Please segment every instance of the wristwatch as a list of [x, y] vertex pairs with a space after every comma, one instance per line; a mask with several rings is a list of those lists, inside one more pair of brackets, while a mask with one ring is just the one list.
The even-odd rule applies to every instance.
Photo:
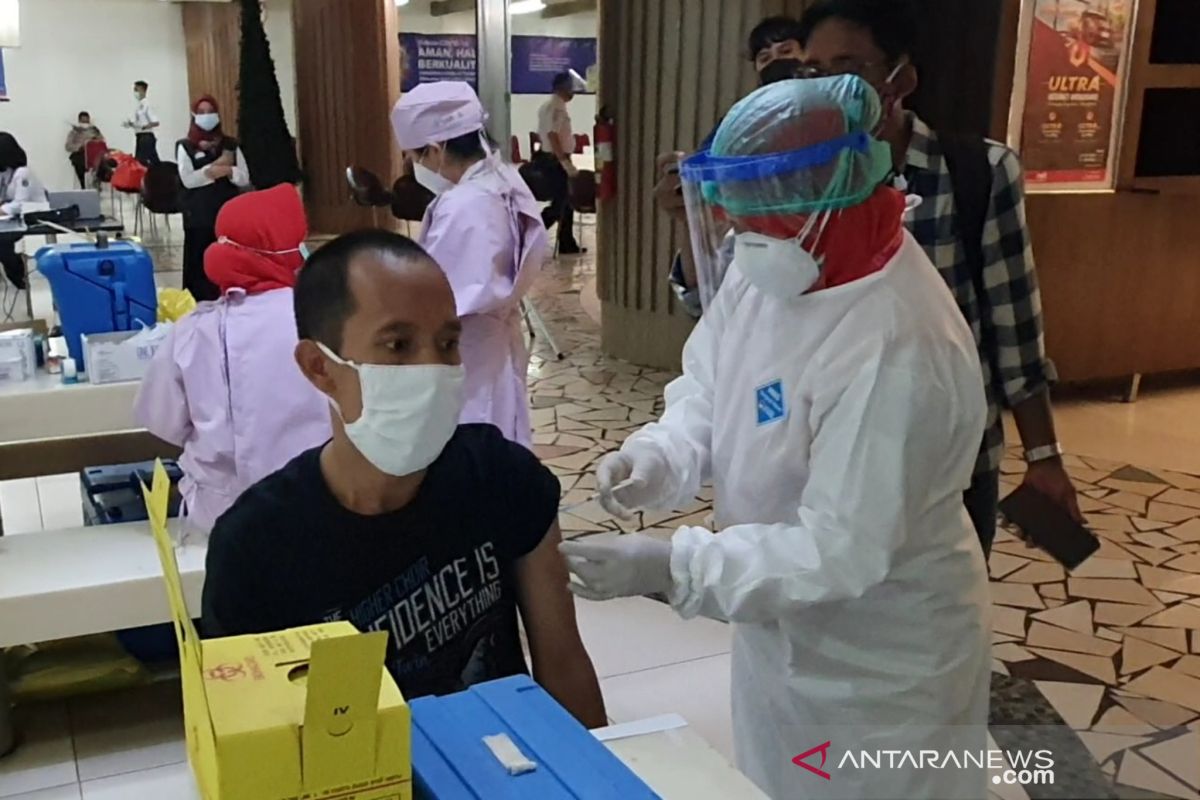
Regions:
[[1053, 459], [1058, 458], [1064, 455], [1064, 450], [1060, 443], [1054, 443], [1029, 449], [1024, 452], [1024, 459], [1027, 464], [1033, 464]]

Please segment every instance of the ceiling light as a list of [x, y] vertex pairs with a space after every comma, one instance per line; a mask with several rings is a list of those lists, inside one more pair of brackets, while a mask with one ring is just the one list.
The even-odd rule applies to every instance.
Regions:
[[511, 15], [520, 15], [543, 11], [546, 7], [544, 0], [513, 0], [509, 5], [509, 10]]
[[19, 23], [19, 0], [0, 0], [0, 47], [11, 48], [16, 48], [20, 46]]

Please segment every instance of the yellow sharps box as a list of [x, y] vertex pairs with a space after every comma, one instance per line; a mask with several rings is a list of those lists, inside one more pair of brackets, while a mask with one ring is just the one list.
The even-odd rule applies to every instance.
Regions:
[[204, 800], [412, 800], [410, 711], [389, 673], [383, 669], [387, 633], [360, 634], [347, 622], [323, 624], [266, 634], [200, 641], [187, 609], [172, 542], [167, 529], [168, 479], [160, 462], [156, 467], [151, 489], [144, 489], [151, 525], [161, 559], [180, 652], [186, 734], [189, 758]]

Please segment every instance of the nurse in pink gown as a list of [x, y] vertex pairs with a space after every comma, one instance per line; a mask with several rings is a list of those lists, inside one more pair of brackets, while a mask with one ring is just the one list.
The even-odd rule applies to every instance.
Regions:
[[531, 432], [527, 392], [528, 353], [521, 327], [520, 303], [541, 268], [548, 251], [548, 237], [541, 221], [539, 205], [515, 168], [504, 163], [488, 144], [484, 128], [486, 114], [470, 85], [458, 81], [421, 84], [398, 101], [392, 112], [392, 123], [399, 145], [413, 159], [417, 180], [438, 196], [426, 211], [419, 242], [441, 266], [453, 288], [464, 329], [460, 347], [466, 374], [466, 401], [461, 423], [493, 423], [508, 440], [530, 446]]

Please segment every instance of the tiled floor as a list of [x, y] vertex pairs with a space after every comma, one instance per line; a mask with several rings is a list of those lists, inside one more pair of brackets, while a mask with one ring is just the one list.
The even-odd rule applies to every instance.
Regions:
[[[1083, 742], [1126, 797], [1200, 797], [1200, 478], [1159, 468], [1167, 465], [1200, 472], [1200, 448], [1172, 455], [1165, 415], [1200, 404], [1200, 394], [1176, 393], [1165, 401], [1151, 394], [1136, 406], [1113, 407], [1091, 401], [1059, 407], [1059, 421], [1071, 450], [1087, 453], [1094, 423], [1100, 454], [1116, 460], [1073, 457], [1068, 464], [1082, 491], [1089, 522], [1104, 542], [1101, 552], [1072, 575], [1004, 532], [991, 561], [995, 606], [995, 668], [1032, 681]], [[558, 265], [539, 287], [537, 305], [568, 357], [555, 362], [540, 341], [530, 373], [536, 447], [564, 484], [562, 525], [568, 536], [641, 527], [667, 535], [678, 525], [705, 520], [712, 495], [704, 493], [688, 508], [620, 524], [594, 504], [594, 462], [661, 410], [661, 389], [674, 375], [609, 360], [600, 353], [596, 326], [581, 309], [594, 313], [595, 301], [580, 294], [592, 282], [586, 260]], [[17, 755], [0, 762], [0, 797], [28, 800], [190, 798], [190, 780], [183, 761], [177, 685], [168, 683], [124, 694], [25, 708], [27, 740]], [[669, 711], [682, 713], [718, 750], [732, 754], [728, 696], [730, 636], [727, 626], [704, 621], [682, 622], [666, 607], [644, 598], [579, 606], [581, 630], [598, 669], [611, 717], [619, 722]], [[70, 480], [33, 485], [43, 503], [24, 512], [33, 528], [56, 523], [65, 517], [47, 508], [46, 499], [68, 496]], [[1143, 460], [1136, 449], [1143, 417], [1155, 445]], [[1016, 485], [1020, 462], [1005, 462], [1005, 483]], [[1028, 795], [1005, 792], [1016, 800]]]

